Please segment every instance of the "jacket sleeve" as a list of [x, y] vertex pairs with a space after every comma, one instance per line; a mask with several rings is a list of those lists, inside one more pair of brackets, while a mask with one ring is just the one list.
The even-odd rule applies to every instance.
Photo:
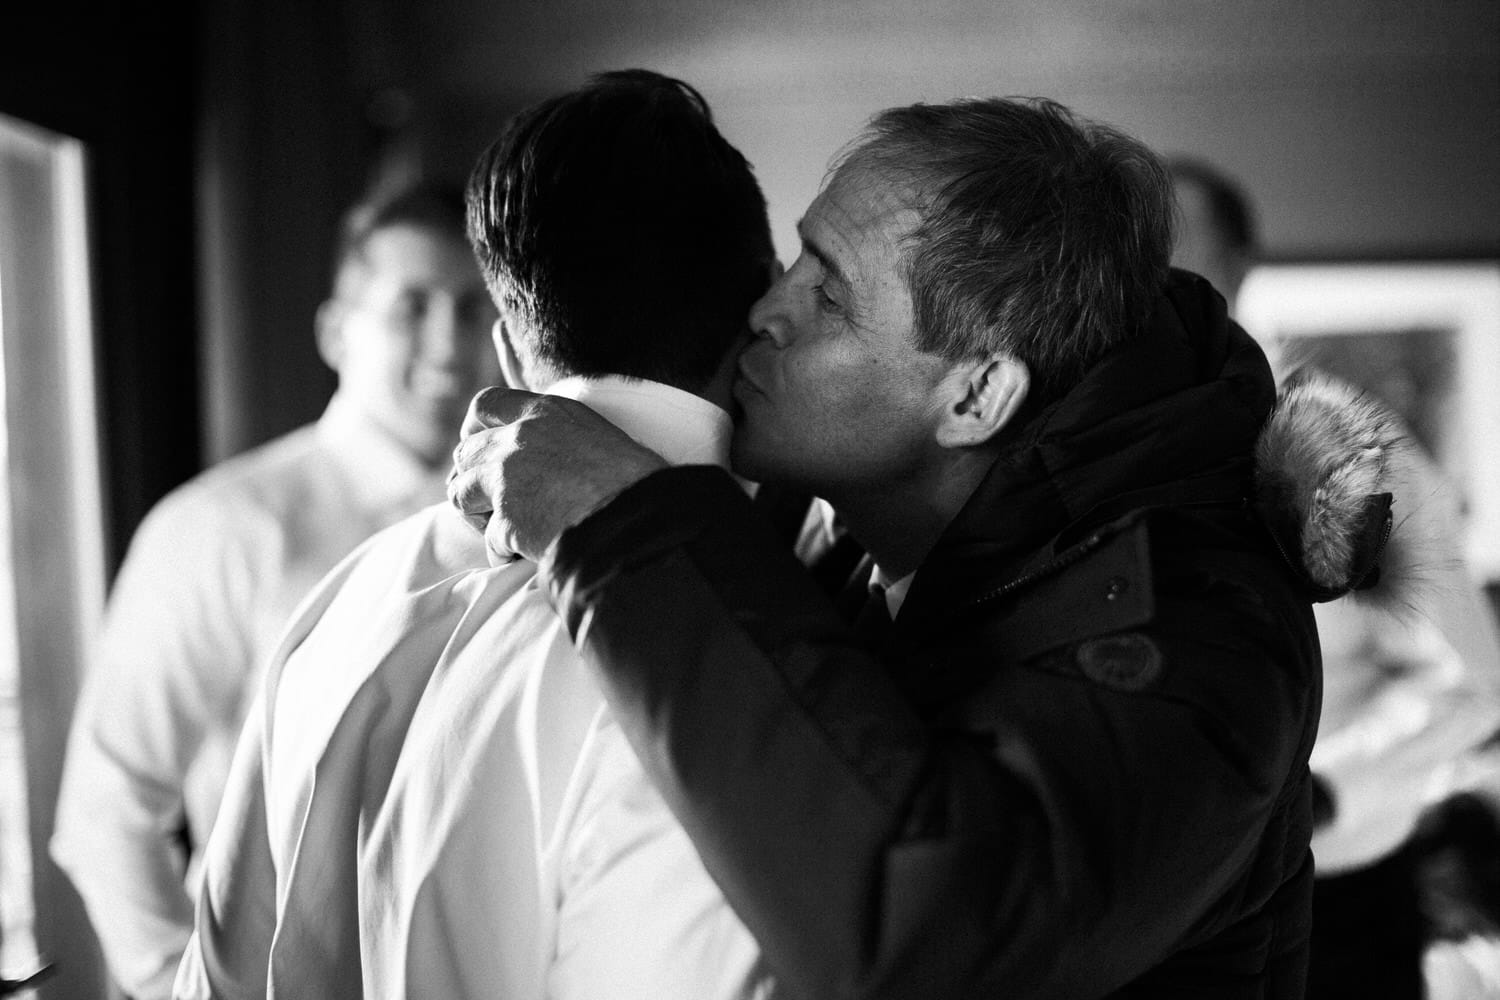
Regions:
[[113, 589], [105, 627], [72, 724], [51, 851], [82, 896], [113, 976], [129, 995], [143, 1000], [166, 998], [193, 920], [182, 831], [187, 820], [183, 793], [189, 767], [209, 731], [231, 724], [239, 709], [252, 656], [241, 626], [248, 574], [243, 571], [245, 525], [197, 496], [179, 494], [162, 502], [143, 523]]
[[[1138, 976], [1204, 924], [1229, 878], [1241, 878], [1292, 767], [1290, 747], [1244, 773], [1202, 714], [1155, 702], [1142, 711], [1143, 727], [1156, 730], [1147, 752], [1107, 721], [1077, 739], [1036, 737], [1057, 716], [1028, 698], [1014, 725], [930, 728], [875, 660], [858, 646], [827, 600], [757, 518], [729, 478], [716, 470], [685, 468], [656, 473], [562, 536], [542, 564], [555, 602], [601, 679], [607, 699], [649, 774], [699, 850], [706, 867], [763, 948], [773, 972], [795, 997], [977, 996], [997, 988], [1028, 996], [1100, 995]], [[1172, 775], [1141, 789], [1122, 784], [1134, 768], [1181, 767], [1183, 780], [1208, 793], [1185, 796]], [[1098, 700], [1076, 685], [1079, 711]]]

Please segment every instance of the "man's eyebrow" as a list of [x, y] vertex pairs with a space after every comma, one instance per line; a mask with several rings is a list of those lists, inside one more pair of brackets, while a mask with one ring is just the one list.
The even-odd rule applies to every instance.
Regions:
[[817, 245], [807, 233], [805, 226], [805, 220], [799, 220], [796, 226], [802, 249], [816, 259], [827, 274], [831, 275], [835, 281], [844, 286], [848, 287], [850, 282], [840, 266], [827, 252]]

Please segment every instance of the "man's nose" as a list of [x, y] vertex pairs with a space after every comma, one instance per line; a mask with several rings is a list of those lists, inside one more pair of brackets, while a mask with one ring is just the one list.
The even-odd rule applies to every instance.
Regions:
[[751, 307], [748, 318], [750, 332], [758, 339], [763, 338], [769, 340], [778, 347], [784, 345], [786, 330], [786, 316], [782, 291], [783, 279], [778, 277], [761, 297], [755, 301]]
[[465, 341], [474, 339], [465, 328], [456, 303], [441, 297], [435, 297], [429, 304], [422, 330], [422, 349], [428, 361], [437, 364], [451, 364], [461, 358], [465, 348]]

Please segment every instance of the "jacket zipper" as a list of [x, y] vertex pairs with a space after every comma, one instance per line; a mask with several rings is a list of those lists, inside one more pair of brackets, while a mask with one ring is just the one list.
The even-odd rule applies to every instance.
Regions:
[[1018, 590], [1064, 570], [1077, 562], [1100, 546], [1106, 538], [1103, 533], [1096, 533], [1049, 562], [999, 587], [981, 594], [957, 609], [959, 615], [982, 604], [1005, 597]]

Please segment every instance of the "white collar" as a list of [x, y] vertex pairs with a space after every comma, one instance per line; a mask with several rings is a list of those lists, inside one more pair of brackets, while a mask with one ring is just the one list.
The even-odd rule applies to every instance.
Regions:
[[[872, 589], [877, 586], [882, 588], [890, 616], [893, 621], [904, 602], [915, 575], [915, 571], [893, 582], [877, 564], [872, 564], [868, 584]], [[831, 504], [825, 500], [814, 497], [808, 520], [816, 519], [814, 530], [820, 533], [818, 539], [825, 548], [838, 537], [837, 513]]]
[[909, 591], [915, 575], [914, 571], [897, 580], [891, 581], [878, 565], [873, 565], [869, 582], [872, 587], [877, 586], [882, 587], [891, 619], [894, 621]]
[[684, 390], [649, 380], [612, 375], [594, 377], [572, 376], [559, 380], [546, 390], [547, 394], [573, 399], [587, 405], [641, 444], [656, 452], [673, 465], [709, 464], [727, 468], [733, 426], [729, 415], [715, 404]]

